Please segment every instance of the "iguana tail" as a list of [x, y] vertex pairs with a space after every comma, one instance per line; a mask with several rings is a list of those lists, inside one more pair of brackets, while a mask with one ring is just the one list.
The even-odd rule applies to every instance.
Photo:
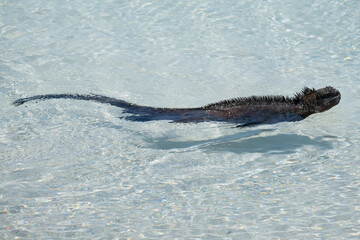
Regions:
[[138, 121], [145, 122], [143, 121], [164, 120], [171, 120], [176, 122], [203, 121], [205, 117], [201, 116], [205, 112], [204, 110], [194, 109], [159, 108], [146, 106], [141, 106], [127, 102], [126, 101], [95, 94], [84, 95], [80, 94], [47, 94], [45, 95], [38, 95], [26, 98], [22, 98], [15, 101], [12, 103], [16, 106], [19, 106], [27, 102], [32, 101], [38, 100], [59, 99], [70, 99], [90, 101], [101, 103], [109, 104], [113, 106], [119, 107], [123, 109], [123, 113], [127, 113], [132, 114], [122, 118], [132, 121]]
[[145, 111], [150, 109], [152, 107], [141, 106], [134, 104], [126, 102], [126, 101], [95, 94], [84, 95], [80, 94], [48, 94], [44, 95], [38, 95], [30, 97], [18, 99], [12, 103], [16, 106], [19, 106], [27, 102], [32, 101], [38, 100], [61, 99], [73, 99], [78, 100], [93, 101], [95, 102], [108, 104], [125, 109], [129, 111], [129, 113], [136, 113]]

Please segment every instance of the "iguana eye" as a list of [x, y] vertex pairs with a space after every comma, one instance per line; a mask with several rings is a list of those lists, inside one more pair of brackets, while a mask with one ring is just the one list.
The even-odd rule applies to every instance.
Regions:
[[318, 97], [320, 98], [331, 98], [335, 96], [335, 94], [333, 93], [325, 93], [327, 94], [323, 94]]

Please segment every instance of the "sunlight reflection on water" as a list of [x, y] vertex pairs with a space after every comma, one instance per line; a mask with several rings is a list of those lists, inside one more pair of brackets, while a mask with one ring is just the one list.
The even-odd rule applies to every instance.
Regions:
[[[0, 123], [0, 239], [69, 238], [226, 239], [262, 239], [355, 238], [360, 235], [358, 198], [359, 192], [359, 85], [359, 7], [356, 1], [279, 2], [278, 1], [147, 1], [95, 1], [91, 2], [35, 1], [6, 1], [0, 4], [0, 83], [2, 119]], [[338, 88], [343, 97], [338, 107], [300, 122], [238, 129], [228, 124], [209, 123], [193, 124], [175, 124], [164, 122], [134, 123], [121, 119], [121, 109], [89, 102], [62, 100], [32, 103], [17, 108], [10, 104], [17, 98], [50, 93], [97, 93], [144, 105], [171, 107], [191, 107], [239, 96], [274, 94], [291, 95], [305, 86], [323, 87], [328, 85]]]

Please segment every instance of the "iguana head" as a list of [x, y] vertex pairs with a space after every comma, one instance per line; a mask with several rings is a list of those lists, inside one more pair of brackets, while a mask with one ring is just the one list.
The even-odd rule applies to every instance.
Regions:
[[341, 98], [341, 95], [339, 91], [334, 88], [330, 86], [327, 86], [327, 87], [315, 90], [316, 89], [312, 89], [305, 87], [300, 94], [297, 95], [298, 98], [303, 104], [305, 112], [306, 115], [310, 115], [314, 113], [322, 112], [328, 110], [339, 103]]

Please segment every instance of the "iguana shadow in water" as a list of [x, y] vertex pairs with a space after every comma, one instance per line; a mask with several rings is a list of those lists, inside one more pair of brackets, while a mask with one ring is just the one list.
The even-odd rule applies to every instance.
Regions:
[[26, 98], [19, 99], [13, 102], [14, 105], [18, 106], [30, 101], [36, 100], [59, 99], [73, 99], [99, 102], [122, 108], [124, 113], [131, 114], [123, 118], [127, 120], [145, 122], [145, 121], [166, 120], [182, 123], [213, 121], [234, 123], [239, 127], [250, 126], [260, 124], [272, 124], [285, 121], [299, 121], [304, 119], [310, 115], [328, 110], [339, 103], [341, 98], [340, 92], [332, 87], [328, 86], [317, 90], [306, 87], [292, 97], [287, 97], [278, 95], [270, 96], [253, 96], [236, 98], [206, 105], [202, 107], [188, 108], [162, 108], [138, 105], [121, 100], [100, 95], [92, 94], [88, 95], [74, 94], [58, 94], [38, 95]]

